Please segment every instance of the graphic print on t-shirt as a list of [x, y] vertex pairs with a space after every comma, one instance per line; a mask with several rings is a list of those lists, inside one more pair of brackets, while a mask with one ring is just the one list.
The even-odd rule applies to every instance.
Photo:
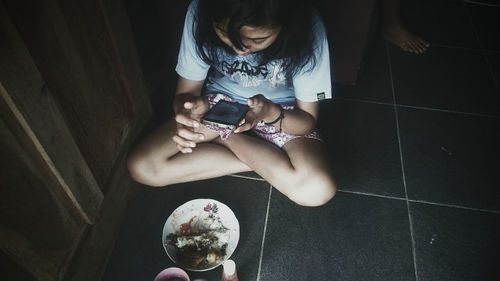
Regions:
[[231, 63], [223, 61], [221, 65], [221, 72], [244, 87], [260, 86], [263, 82], [268, 81], [273, 89], [279, 85], [286, 85], [286, 79], [279, 62], [272, 62], [265, 65], [261, 65], [255, 66], [248, 62], [243, 60], [236, 60]]

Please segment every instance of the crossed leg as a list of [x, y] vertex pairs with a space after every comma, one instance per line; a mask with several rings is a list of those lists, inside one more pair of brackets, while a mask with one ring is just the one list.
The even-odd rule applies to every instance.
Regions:
[[204, 131], [207, 142], [199, 143], [192, 153], [180, 153], [175, 143], [172, 138], [175, 134], [177, 129], [175, 120], [172, 120], [159, 127], [149, 136], [135, 147], [128, 156], [128, 168], [131, 175], [135, 180], [141, 183], [152, 186], [163, 186], [177, 183], [193, 181], [217, 177], [225, 175], [252, 170], [237, 158], [233, 153], [223, 146], [208, 141], [218, 137], [216, 133], [208, 130]]
[[325, 204], [335, 195], [336, 189], [336, 184], [328, 160], [326, 150], [323, 143], [315, 139], [301, 138], [294, 139], [285, 144], [282, 149], [264, 140], [242, 134], [236, 134], [227, 140], [225, 145], [243, 162], [291, 200], [300, 205], [307, 206], [319, 206]]
[[243, 134], [233, 134], [225, 141], [221, 141], [216, 133], [212, 131], [204, 131], [206, 142], [199, 143], [192, 153], [180, 153], [172, 139], [176, 131], [175, 121], [171, 121], [160, 127], [134, 149], [130, 154], [128, 160], [128, 168], [133, 178], [137, 181], [150, 186], [161, 186], [216, 177], [241, 172], [253, 170], [286, 196], [299, 205], [308, 206], [317, 206], [325, 204], [335, 195], [336, 187], [326, 156], [326, 152], [323, 143], [312, 139], [300, 138], [290, 141], [281, 149], [270, 143], [254, 137]]

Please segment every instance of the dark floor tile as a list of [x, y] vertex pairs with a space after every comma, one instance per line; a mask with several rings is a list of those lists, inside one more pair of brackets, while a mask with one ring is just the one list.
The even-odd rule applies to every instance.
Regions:
[[406, 202], [402, 201], [339, 192], [334, 199], [322, 207], [312, 208], [299, 207], [273, 189], [270, 212], [265, 241], [261, 275], [261, 281], [288, 280], [350, 280], [391, 281], [415, 280], [412, 252]]
[[483, 48], [489, 50], [500, 50], [500, 38], [498, 28], [500, 25], [500, 2], [496, 1], [497, 8], [490, 5], [480, 5], [472, 3], [466, 3], [466, 6], [470, 13], [472, 20], [477, 32]]
[[[129, 280], [153, 280], [157, 273], [167, 267], [175, 266], [168, 257], [162, 245], [162, 231], [164, 223], [173, 210], [185, 202], [197, 198], [212, 198], [228, 205], [234, 212], [240, 223], [240, 238], [238, 246], [232, 257], [238, 265], [241, 280], [256, 280], [262, 238], [270, 188], [268, 183], [261, 181], [249, 180], [232, 177], [223, 177], [215, 179], [176, 185], [164, 188], [155, 188], [139, 186], [128, 210], [126, 218], [123, 224], [106, 272], [102, 281]], [[212, 280], [220, 280], [221, 268], [219, 267], [213, 270], [203, 273], [189, 273], [191, 278], [202, 277]]]
[[467, 12], [461, 0], [405, 0], [401, 2], [401, 19], [405, 27], [410, 31], [422, 37], [432, 45], [441, 45], [463, 47], [479, 49], [480, 47], [473, 25]]
[[334, 88], [333, 93], [336, 98], [343, 98], [365, 100], [389, 103], [393, 103], [393, 96], [390, 81], [390, 76], [385, 43], [382, 39], [377, 38], [372, 47], [366, 55], [364, 59], [363, 65], [357, 79], [355, 86], [339, 85], [335, 85]]
[[345, 190], [371, 193], [390, 196], [405, 197], [403, 186], [394, 110], [392, 106], [342, 100], [335, 100], [332, 102], [321, 104], [320, 129], [323, 134], [330, 152], [330, 156], [339, 188]]
[[500, 248], [500, 214], [495, 214], [445, 207], [411, 203], [410, 207], [412, 216], [416, 252], [417, 270], [420, 281], [432, 281], [436, 280], [445, 281], [468, 281], [472, 280], [491, 281], [497, 280], [500, 275], [500, 268], [498, 264], [498, 255]]
[[433, 48], [420, 55], [409, 54], [391, 46], [390, 50], [396, 99], [397, 104], [427, 107], [456, 111], [496, 115], [500, 116], [500, 96], [493, 81], [490, 69], [485, 60], [484, 54], [480, 51], [476, 51], [438, 47]]
[[408, 195], [410, 199], [421, 200], [486, 209], [500, 210], [500, 176], [499, 172], [500, 162], [499, 158], [500, 152], [500, 118], [490, 118], [451, 113], [399, 108], [398, 110], [401, 141]]

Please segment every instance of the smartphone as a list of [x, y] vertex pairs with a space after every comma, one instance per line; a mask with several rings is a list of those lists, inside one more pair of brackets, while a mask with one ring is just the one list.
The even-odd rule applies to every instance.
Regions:
[[239, 123], [245, 116], [249, 109], [248, 105], [242, 104], [235, 102], [229, 102], [224, 100], [220, 100], [219, 102], [212, 107], [202, 119], [201, 121], [203, 124], [214, 125], [232, 130], [236, 129]]

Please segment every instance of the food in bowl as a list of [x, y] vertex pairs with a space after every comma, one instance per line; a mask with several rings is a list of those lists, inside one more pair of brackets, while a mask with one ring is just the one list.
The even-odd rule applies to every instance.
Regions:
[[215, 264], [219, 264], [223, 262], [226, 255], [226, 251], [230, 237], [230, 231], [222, 222], [219, 216], [214, 215], [217, 211], [217, 204], [210, 204], [205, 207], [205, 212], [192, 217], [186, 222], [181, 224], [178, 230], [174, 233], [168, 234], [166, 238], [169, 244], [173, 246], [177, 249], [175, 259], [181, 264], [189, 268], [195, 268], [200, 269], [209, 268]]

